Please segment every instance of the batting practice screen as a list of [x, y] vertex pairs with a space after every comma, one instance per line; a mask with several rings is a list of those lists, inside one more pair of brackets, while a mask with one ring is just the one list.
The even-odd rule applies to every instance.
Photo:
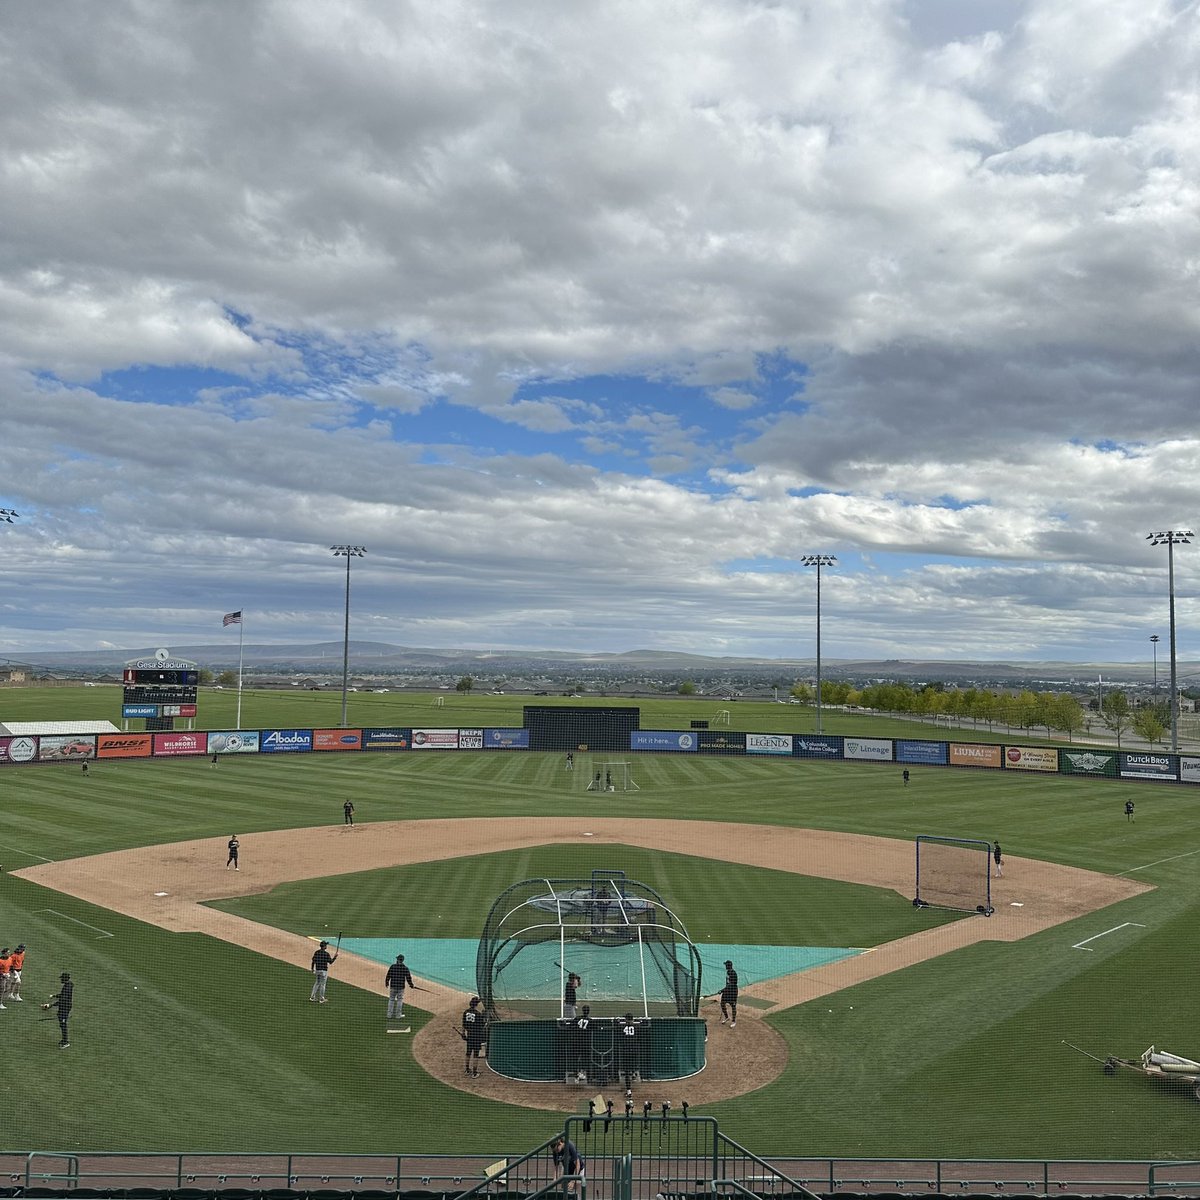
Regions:
[[529, 732], [529, 749], [542, 751], [609, 750], [630, 751], [631, 733], [640, 729], [640, 709], [636, 707], [594, 707], [524, 706], [523, 711], [523, 725]]
[[990, 892], [992, 844], [985, 840], [965, 839], [932, 835], [919, 835], [916, 839], [916, 890], [913, 904], [917, 907], [929, 906], [992, 915], [993, 911]]

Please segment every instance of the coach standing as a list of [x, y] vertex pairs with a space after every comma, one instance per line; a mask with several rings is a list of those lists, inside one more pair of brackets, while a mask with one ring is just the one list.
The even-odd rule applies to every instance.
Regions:
[[314, 952], [311, 962], [311, 969], [315, 977], [313, 987], [310, 996], [310, 1001], [321, 1003], [326, 1003], [325, 991], [330, 967], [336, 961], [337, 955], [330, 955], [327, 948], [329, 943], [324, 940], [320, 942], [318, 950]]
[[416, 987], [409, 968], [405, 964], [405, 956], [401, 954], [396, 956], [395, 962], [389, 967], [385, 975], [385, 985], [388, 989], [388, 1002], [387, 1019], [402, 1018], [404, 1014], [404, 998], [406, 988]]
[[737, 1010], [739, 987], [738, 975], [731, 960], [726, 960], [724, 965], [726, 970], [726, 978], [724, 986], [719, 995], [721, 1014], [721, 1023], [728, 1021], [731, 1029], [736, 1026]]
[[68, 1020], [73, 1004], [73, 985], [69, 973], [61, 973], [60, 978], [60, 992], [51, 997], [50, 1001], [42, 1005], [43, 1009], [55, 1008], [57, 1012], [57, 1019], [61, 1030], [60, 1048], [67, 1048], [70, 1044], [68, 1034]]

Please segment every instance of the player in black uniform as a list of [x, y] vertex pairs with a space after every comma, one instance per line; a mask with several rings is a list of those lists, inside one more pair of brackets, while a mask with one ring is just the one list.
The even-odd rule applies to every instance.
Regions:
[[344, 825], [349, 826], [354, 826], [354, 817], [353, 815], [355, 810], [352, 802], [348, 799], [343, 803], [344, 821]]
[[484, 1013], [478, 1007], [481, 1002], [479, 996], [473, 996], [462, 1016], [462, 1027], [466, 1040], [466, 1075], [478, 1078], [479, 1073], [478, 1068], [479, 1055], [485, 1039], [486, 1018]]
[[236, 834], [230, 836], [228, 843], [228, 850], [227, 869], [231, 866], [236, 870], [240, 869], [238, 864], [240, 844]]
[[311, 961], [311, 969], [314, 976], [314, 982], [310, 997], [312, 1002], [327, 1003], [325, 994], [329, 969], [336, 960], [337, 954], [330, 955], [327, 948], [329, 942], [322, 940], [317, 951], [313, 955]]
[[626, 1013], [619, 1026], [619, 1064], [621, 1073], [625, 1081], [627, 1099], [632, 1099], [632, 1085], [635, 1072], [640, 1072], [639, 1041], [640, 1026], [631, 1013]]
[[49, 1002], [42, 1005], [43, 1009], [55, 1008], [61, 1033], [60, 1048], [67, 1048], [70, 1044], [68, 1033], [68, 1020], [73, 1004], [73, 985], [69, 973], [61, 973], [60, 978], [60, 992], [51, 997]]
[[563, 1010], [562, 1016], [566, 1019], [574, 1019], [576, 1016], [577, 990], [582, 981], [580, 976], [572, 972], [568, 974], [564, 989]]
[[417, 989], [410, 970], [405, 963], [405, 956], [401, 954], [396, 956], [395, 962], [389, 967], [385, 975], [385, 985], [389, 990], [389, 995], [387, 1015], [388, 1019], [404, 1017], [404, 1001], [406, 988]]
[[994, 841], [992, 855], [995, 866], [995, 872], [998, 877], [1003, 875], [1002, 862], [1002, 849], [999, 841]]
[[1127, 818], [1127, 822], [1134, 822], [1134, 801], [1131, 799], [1127, 799], [1124, 806], [1124, 811]]
[[588, 1067], [591, 1057], [590, 1006], [585, 1004], [581, 1008], [579, 1016], [575, 1019], [572, 1030], [573, 1034], [574, 1066], [577, 1082], [585, 1082], [588, 1077]]
[[720, 1005], [722, 1015], [721, 1020], [722, 1025], [728, 1021], [731, 1028], [736, 1026], [738, 994], [739, 989], [738, 976], [731, 960], [725, 960], [726, 978], [724, 986], [719, 995]]

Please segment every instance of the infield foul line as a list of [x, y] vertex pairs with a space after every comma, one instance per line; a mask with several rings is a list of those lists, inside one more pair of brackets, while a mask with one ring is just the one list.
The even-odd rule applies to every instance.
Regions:
[[115, 934], [101, 929], [57, 911], [49, 908], [45, 908], [31, 911], [50, 913], [59, 917], [93, 930], [98, 933], [101, 937], [114, 937]]
[[1145, 928], [1145, 925], [1138, 923], [1126, 922], [1100, 933], [1073, 945], [1072, 948], [1079, 949], [1087, 949], [1087, 943], [1127, 927], [1132, 927]]
[[0, 849], [10, 850], [29, 857], [35, 858], [47, 863], [53, 862], [54, 860], [31, 852], [25, 851], [19, 848], [4, 844], [0, 844]]
[[1200, 853], [1200, 849], [1187, 852], [1166, 858], [1119, 873], [1118, 877], [1134, 873], [1164, 863], [1195, 855]]

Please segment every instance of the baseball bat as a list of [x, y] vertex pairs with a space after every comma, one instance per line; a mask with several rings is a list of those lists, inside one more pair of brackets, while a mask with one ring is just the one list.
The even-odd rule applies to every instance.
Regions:
[[461, 1029], [452, 1025], [451, 1027], [461, 1040], [466, 1041], [467, 1037], [466, 1033]]
[[340, 952], [340, 945], [342, 938], [343, 934], [341, 930], [337, 933], [335, 951], [335, 958]]

